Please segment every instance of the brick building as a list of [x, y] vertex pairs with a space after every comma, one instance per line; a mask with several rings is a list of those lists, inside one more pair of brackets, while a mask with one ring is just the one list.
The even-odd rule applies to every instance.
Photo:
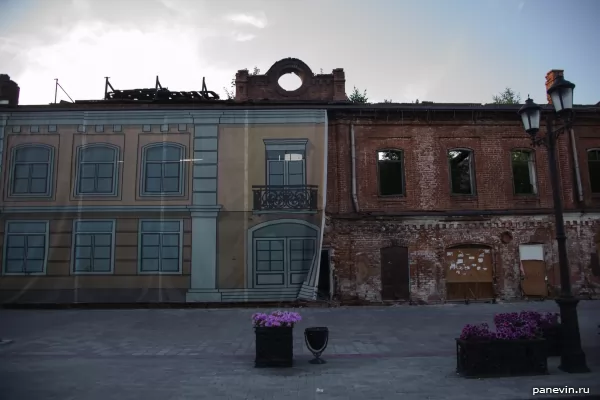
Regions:
[[[424, 104], [379, 104], [329, 109], [328, 187], [324, 246], [330, 250], [330, 264], [335, 281], [335, 296], [344, 301], [377, 302], [384, 300], [426, 302], [472, 299], [513, 299], [525, 296], [551, 297], [559, 285], [558, 255], [555, 240], [552, 194], [545, 149], [532, 147], [517, 115], [518, 105]], [[572, 280], [575, 292], [593, 294], [599, 283], [597, 247], [600, 218], [600, 167], [597, 149], [600, 145], [600, 107], [576, 106], [577, 115], [574, 130], [561, 136], [557, 147]], [[552, 71], [546, 77], [549, 86], [561, 71]], [[552, 105], [546, 105], [543, 113], [553, 112]]]
[[[552, 193], [544, 148], [532, 148], [517, 114], [518, 106], [467, 104], [352, 104], [346, 98], [344, 70], [335, 68], [330, 74], [314, 74], [302, 60], [288, 58], [276, 62], [263, 76], [237, 71], [235, 100], [220, 100], [206, 92], [172, 92], [161, 88], [111, 92], [104, 99], [38, 106], [18, 106], [19, 87], [5, 75], [0, 75], [0, 190], [1, 302], [232, 302], [313, 300], [318, 297], [360, 302], [409, 301], [430, 303], [451, 300], [538, 297], [552, 296], [558, 285], [558, 258], [554, 238]], [[592, 295], [600, 283], [597, 245], [600, 239], [600, 112], [598, 105], [576, 106], [577, 120], [573, 131], [561, 136], [558, 155], [572, 278], [576, 293]], [[286, 91], [277, 82], [286, 73], [296, 73], [303, 82], [296, 90]], [[546, 78], [549, 86], [561, 71], [551, 71]]]

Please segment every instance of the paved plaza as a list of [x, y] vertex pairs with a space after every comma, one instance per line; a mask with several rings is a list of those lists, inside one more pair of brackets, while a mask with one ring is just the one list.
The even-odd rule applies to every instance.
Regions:
[[[298, 399], [332, 400], [337, 399], [530, 399], [533, 387], [586, 387], [593, 394], [600, 395], [600, 302], [587, 301], [580, 303], [580, 322], [583, 342], [593, 373], [570, 375], [558, 371], [558, 359], [550, 359], [550, 375], [534, 377], [467, 379], [456, 376], [455, 338], [465, 323], [491, 322], [495, 313], [525, 310], [558, 311], [555, 302], [546, 301], [523, 303], [380, 307], [301, 308], [303, 320], [295, 329], [295, 367], [290, 369], [253, 369], [254, 339], [249, 317], [257, 310], [245, 309], [39, 310], [0, 310], [0, 337], [14, 340], [11, 344], [0, 345], [0, 400], [71, 400], [142, 399], [146, 400], [229, 399], [261, 400]], [[329, 362], [324, 365], [307, 364], [311, 357], [303, 342], [303, 329], [310, 326], [329, 326], [330, 344], [323, 356]]]

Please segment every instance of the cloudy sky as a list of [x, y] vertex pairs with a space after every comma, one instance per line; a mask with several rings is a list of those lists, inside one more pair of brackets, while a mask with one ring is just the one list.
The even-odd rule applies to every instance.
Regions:
[[[340, 67], [346, 71], [347, 93], [355, 86], [367, 90], [370, 101], [391, 100], [410, 103], [416, 99], [440, 102], [490, 102], [493, 95], [510, 86], [525, 98], [528, 94], [539, 103], [545, 102], [544, 76], [549, 69], [565, 69], [565, 77], [577, 85], [575, 103], [594, 104], [600, 101], [599, 0], [232, 0], [0, 0], [0, 73], [8, 73], [21, 87], [21, 104], [46, 104], [53, 101], [55, 77], [73, 99], [98, 99], [103, 96], [105, 76], [109, 76], [114, 88], [127, 89], [154, 86], [155, 75], [159, 75], [162, 84], [174, 90], [199, 90], [204, 76], [210, 89], [222, 95], [237, 70], [256, 66], [264, 72], [277, 60], [288, 57], [301, 58], [317, 73]], [[281, 85], [293, 85], [292, 78]]]

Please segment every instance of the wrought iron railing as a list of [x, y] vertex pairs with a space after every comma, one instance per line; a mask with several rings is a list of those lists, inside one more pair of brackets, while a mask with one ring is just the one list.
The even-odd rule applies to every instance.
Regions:
[[283, 186], [265, 185], [252, 185], [253, 193], [253, 211], [260, 211], [291, 210], [304, 210], [317, 211], [318, 185], [287, 185]]

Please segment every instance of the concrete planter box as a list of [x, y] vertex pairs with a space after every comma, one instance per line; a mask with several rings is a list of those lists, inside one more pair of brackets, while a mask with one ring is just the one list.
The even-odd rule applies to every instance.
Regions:
[[255, 368], [270, 367], [293, 367], [293, 327], [255, 327], [256, 343], [256, 351]]
[[547, 362], [547, 348], [545, 339], [517, 340], [468, 340], [456, 339], [457, 349], [457, 373], [465, 377], [489, 377], [512, 376], [540, 375], [548, 373]]

